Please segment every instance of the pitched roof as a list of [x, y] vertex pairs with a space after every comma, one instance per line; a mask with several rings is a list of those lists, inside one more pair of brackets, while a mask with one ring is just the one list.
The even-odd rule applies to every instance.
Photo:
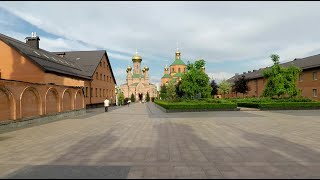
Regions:
[[0, 40], [7, 44], [11, 47], [18, 51], [21, 54], [26, 57], [30, 60], [45, 72], [52, 72], [60, 74], [62, 74], [75, 77], [79, 77], [85, 79], [91, 79], [87, 74], [82, 67], [78, 65], [75, 61], [65, 58], [63, 58], [40, 48], [38, 49], [35, 48], [23, 42], [7, 36], [0, 33]]
[[[92, 51], [76, 51], [56, 52], [52, 52], [58, 55], [60, 55], [62, 54], [67, 58], [75, 61], [82, 66], [85, 71], [86, 71], [88, 76], [92, 77], [98, 66], [104, 54], [105, 55], [108, 62], [108, 64], [110, 64], [111, 73], [115, 82], [116, 83], [109, 59], [105, 50], [94, 50]], [[79, 58], [81, 59], [76, 59]]]
[[162, 78], [170, 78], [172, 77], [168, 74], [164, 74]]
[[141, 78], [139, 77], [144, 78], [144, 75], [140, 74], [133, 74], [133, 76], [131, 77], [136, 78]]
[[173, 77], [181, 77], [183, 74], [180, 72], [178, 72], [174, 74]]
[[180, 59], [175, 59], [175, 61], [169, 66], [178, 65], [187, 65]]
[[[280, 64], [280, 65], [284, 67], [288, 67], [291, 65], [293, 65], [299, 67], [303, 70], [304, 70], [316, 67], [320, 67], [320, 54], [316, 55], [315, 55], [303, 58], [297, 58], [292, 61]], [[258, 69], [260, 70], [255, 70], [252, 72], [236, 75], [227, 80], [229, 81], [229, 82], [234, 80], [239, 77], [243, 75], [248, 79], [254, 79], [263, 77], [262, 73], [265, 69], [269, 68], [267, 67], [263, 68]]]

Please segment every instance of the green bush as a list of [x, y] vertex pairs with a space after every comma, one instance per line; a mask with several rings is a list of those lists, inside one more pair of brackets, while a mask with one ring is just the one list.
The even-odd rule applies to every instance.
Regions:
[[165, 108], [166, 109], [234, 109], [238, 106], [234, 103], [217, 103], [199, 102], [194, 102], [196, 101], [190, 102], [174, 102], [160, 101], [156, 100], [155, 103]]
[[260, 108], [258, 109], [307, 109], [320, 108], [320, 102], [277, 102], [259, 103], [252, 103], [244, 102], [242, 103], [237, 103], [239, 107]]

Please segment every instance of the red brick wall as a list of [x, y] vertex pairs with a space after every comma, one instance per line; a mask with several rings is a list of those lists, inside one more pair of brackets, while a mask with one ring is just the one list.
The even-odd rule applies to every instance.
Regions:
[[[320, 100], [320, 67], [312, 69], [302, 71], [302, 81], [299, 80], [299, 77], [296, 83], [298, 88], [298, 89], [302, 90], [302, 96], [310, 98], [316, 100]], [[267, 79], [261, 78], [257, 78], [259, 79], [253, 79], [248, 82], [248, 87], [249, 85], [250, 90], [246, 95], [245, 93], [245, 97], [261, 97], [265, 86], [267, 82]], [[313, 97], [313, 89], [317, 89], [318, 93], [317, 97]], [[316, 72], [318, 77], [317, 80], [313, 80], [313, 72]], [[235, 97], [235, 94], [230, 93], [225, 97]], [[243, 97], [242, 93], [238, 93], [238, 97]]]
[[[112, 103], [116, 102], [115, 101], [115, 82], [113, 78], [112, 79], [111, 66], [112, 65], [108, 64], [107, 57], [104, 55], [101, 60], [101, 67], [100, 64], [99, 64], [92, 78], [93, 78], [92, 82], [90, 84], [90, 81], [85, 81], [85, 86], [84, 90], [85, 98], [85, 103], [86, 105], [103, 103], [107, 97], [110, 101], [112, 96]], [[90, 92], [91, 94], [91, 103], [90, 100]], [[101, 91], [101, 96], [100, 93], [100, 89]], [[97, 78], [97, 74], [98, 72], [98, 76]], [[91, 93], [91, 89], [92, 87], [92, 91]], [[97, 87], [97, 91], [96, 93], [96, 89]]]

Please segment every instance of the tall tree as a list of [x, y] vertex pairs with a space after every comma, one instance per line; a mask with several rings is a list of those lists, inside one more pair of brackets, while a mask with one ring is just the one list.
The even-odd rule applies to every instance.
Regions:
[[130, 101], [131, 99], [131, 102], [135, 102], [135, 97], [133, 93], [131, 95]]
[[242, 76], [238, 78], [235, 80], [233, 85], [232, 86], [232, 91], [236, 93], [236, 94], [239, 93], [243, 93], [243, 95], [247, 93], [249, 90], [248, 84], [248, 80], [246, 79], [244, 75], [242, 75]]
[[278, 96], [278, 97], [286, 95], [291, 96], [289, 97], [297, 96], [299, 92], [297, 88], [295, 83], [298, 77], [302, 70], [300, 68], [293, 66], [293, 65], [286, 68], [281, 66], [280, 65], [279, 57], [276, 53], [271, 55], [271, 60], [274, 62], [273, 66], [263, 71], [263, 76], [267, 79], [267, 83], [263, 92], [263, 96], [269, 97]]
[[231, 88], [231, 84], [227, 81], [226, 80], [222, 80], [219, 84], [218, 86], [219, 86], [218, 90], [224, 95], [225, 98], [225, 94], [230, 92]]
[[210, 84], [211, 88], [212, 88], [211, 92], [211, 96], [217, 95], [218, 93], [218, 86], [216, 82], [214, 81], [216, 80], [212, 80]]
[[150, 100], [150, 96], [148, 92], [147, 91], [146, 100], [148, 103]]
[[167, 90], [167, 88], [165, 84], [161, 86], [160, 89], [160, 97], [162, 100], [166, 98]]
[[166, 96], [168, 100], [175, 100], [176, 98], [176, 91], [175, 86], [173, 81], [170, 81], [167, 87], [167, 89]]
[[120, 105], [123, 105], [124, 101], [124, 97], [123, 92], [120, 92], [119, 96], [118, 94], [118, 101]]
[[210, 97], [211, 91], [212, 89], [209, 83], [209, 79], [208, 75], [204, 72], [203, 72], [201, 68], [205, 66], [205, 62], [203, 59], [199, 59], [201, 60], [198, 60], [193, 63], [188, 62], [187, 67], [187, 71], [186, 73], [182, 75], [181, 82], [181, 86], [180, 84], [179, 89], [183, 92], [186, 97], [191, 98], [197, 96], [205, 98]]
[[182, 90], [180, 90], [181, 80], [177, 82], [175, 86], [176, 90], [176, 93], [177, 97], [182, 98], [184, 94]]

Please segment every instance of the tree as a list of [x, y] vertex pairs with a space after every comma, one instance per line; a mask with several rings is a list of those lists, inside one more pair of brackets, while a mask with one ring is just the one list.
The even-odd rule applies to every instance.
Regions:
[[236, 94], [239, 93], [243, 93], [243, 95], [247, 93], [249, 90], [248, 84], [248, 80], [246, 79], [244, 75], [242, 75], [242, 76], [238, 78], [235, 80], [233, 85], [232, 86], [232, 91], [236, 93]]
[[131, 102], [135, 102], [135, 97], [133, 93], [131, 95], [130, 101], [131, 99]]
[[210, 84], [211, 88], [212, 88], [211, 92], [211, 96], [217, 95], [218, 93], [218, 86], [215, 81], [216, 80], [212, 80]]
[[173, 101], [171, 100], [175, 100], [176, 98], [175, 86], [173, 81], [170, 81], [167, 87], [165, 88], [167, 88], [166, 91], [167, 89], [166, 95], [167, 99]]
[[147, 91], [146, 100], [148, 103], [150, 100], [150, 96], [148, 92]]
[[167, 89], [165, 84], [160, 87], [161, 88], [160, 91], [160, 97], [161, 99], [165, 99], [166, 97]]
[[180, 90], [181, 80], [179, 81], [178, 82], [175, 86], [176, 92], [177, 97], [182, 98], [184, 94], [182, 90]]
[[121, 105], [125, 102], [123, 102], [124, 100], [124, 96], [122, 92], [118, 95], [118, 100], [120, 105]]
[[226, 80], [222, 80], [219, 84], [218, 86], [219, 86], [218, 90], [223, 94], [224, 94], [224, 98], [225, 96], [225, 94], [230, 92], [231, 88], [231, 84], [227, 81]]
[[281, 66], [280, 65], [279, 58], [280, 58], [277, 54], [273, 54], [272, 53], [271, 58], [273, 62], [273, 66], [263, 71], [263, 77], [267, 79], [267, 83], [263, 92], [263, 96], [267, 97], [271, 97], [278, 96], [278, 97], [286, 95], [291, 96], [289, 97], [297, 96], [299, 93], [295, 83], [298, 77], [302, 70], [299, 68], [292, 65], [286, 68]]
[[209, 83], [209, 78], [207, 74], [200, 69], [205, 66], [205, 62], [203, 59], [199, 59], [201, 60], [198, 60], [193, 63], [188, 62], [187, 67], [187, 72], [181, 76], [181, 85], [179, 86], [179, 90], [181, 90], [187, 98], [201, 97], [206, 98], [210, 97], [211, 91], [212, 89]]

